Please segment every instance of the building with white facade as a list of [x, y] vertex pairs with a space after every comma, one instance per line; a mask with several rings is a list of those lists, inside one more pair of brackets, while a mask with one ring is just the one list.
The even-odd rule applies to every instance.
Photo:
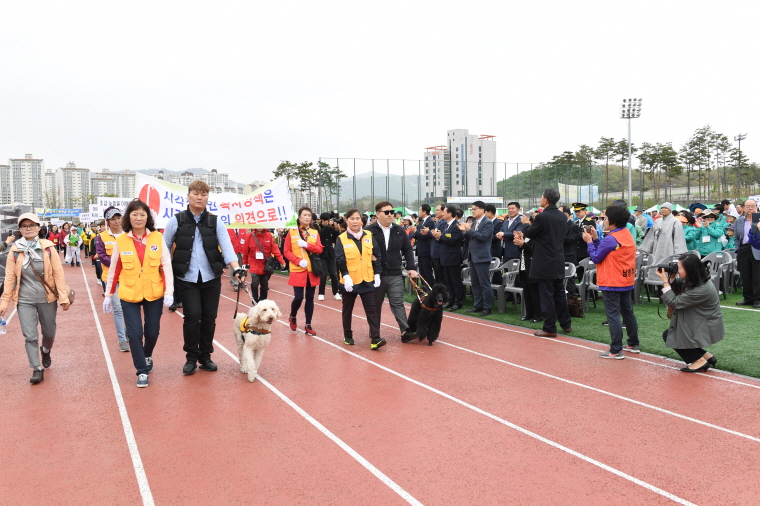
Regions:
[[92, 183], [91, 193], [96, 196], [104, 196], [104, 194], [115, 195], [121, 198], [131, 198], [135, 197], [135, 173], [129, 170], [125, 170], [117, 172], [113, 172], [106, 168], [99, 172], [93, 172], [91, 178]]
[[12, 194], [12, 190], [10, 182], [10, 165], [0, 165], [0, 204], [9, 204], [13, 202]]
[[56, 188], [56, 171], [53, 169], [46, 169], [43, 175], [43, 199], [42, 207], [51, 208], [58, 208], [59, 206]]
[[493, 135], [470, 135], [467, 129], [456, 129], [447, 131], [447, 144], [426, 148], [424, 155], [424, 184], [425, 198], [431, 200], [445, 199], [450, 196], [460, 197], [467, 196], [487, 196], [494, 195], [496, 191], [496, 147]]
[[10, 172], [9, 183], [11, 187], [11, 196], [12, 202], [17, 202], [27, 204], [33, 207], [42, 207], [43, 201], [43, 185], [42, 181], [43, 171], [43, 160], [34, 158], [32, 154], [26, 154], [24, 158], [20, 159], [9, 159]]
[[89, 169], [76, 167], [75, 162], [69, 162], [65, 168], [59, 168], [56, 172], [56, 191], [61, 207], [67, 209], [80, 208], [85, 210], [86, 204], [90, 203], [91, 190], [90, 181], [91, 174]]
[[317, 209], [317, 193], [314, 191], [303, 191], [298, 187], [291, 185], [289, 186], [292, 205], [295, 212], [298, 212], [298, 209], [305, 206], [315, 210]]

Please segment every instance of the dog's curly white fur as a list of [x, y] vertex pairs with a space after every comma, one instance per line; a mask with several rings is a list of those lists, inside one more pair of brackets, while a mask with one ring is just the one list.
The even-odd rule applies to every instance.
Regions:
[[[237, 345], [241, 373], [248, 374], [248, 382], [254, 382], [266, 347], [271, 341], [271, 326], [274, 321], [281, 317], [281, 313], [275, 302], [271, 300], [261, 300], [258, 304], [250, 309], [247, 314], [243, 313], [237, 313], [233, 329]], [[246, 325], [248, 331], [255, 328], [268, 332], [260, 334], [249, 331], [244, 334], [241, 330], [241, 324], [248, 317]]]

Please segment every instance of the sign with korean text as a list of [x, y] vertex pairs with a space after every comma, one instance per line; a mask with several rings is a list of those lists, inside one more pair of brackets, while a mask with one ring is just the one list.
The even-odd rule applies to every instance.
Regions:
[[98, 210], [102, 218], [106, 210], [107, 209], [112, 206], [119, 208], [123, 212], [125, 211], [127, 206], [134, 199], [130, 198], [122, 198], [102, 197], [98, 197], [97, 202]]
[[[246, 195], [231, 193], [210, 193], [207, 205], [208, 211], [218, 216], [220, 221], [228, 228], [276, 228], [295, 227], [297, 222], [292, 205], [286, 178], [280, 178]], [[156, 228], [165, 228], [167, 223], [174, 215], [187, 209], [188, 203], [186, 186], [169, 183], [141, 173], [137, 173], [135, 186], [137, 193], [136, 197], [145, 202], [154, 213]]]

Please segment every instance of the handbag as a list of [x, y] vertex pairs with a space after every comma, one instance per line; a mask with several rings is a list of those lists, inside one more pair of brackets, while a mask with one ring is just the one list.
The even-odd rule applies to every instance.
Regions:
[[570, 294], [567, 298], [568, 307], [568, 311], [571, 317], [583, 318], [585, 317], [583, 309], [583, 302], [579, 294]]
[[[34, 273], [42, 283], [49, 291], [55, 295], [56, 299], [59, 299], [59, 292], [55, 286], [51, 287], [43, 278], [36, 269], [33, 264], [33, 262], [30, 262], [30, 265]], [[67, 292], [69, 303], [71, 306], [74, 302], [75, 296], [75, 292], [68, 285], [64, 285], [64, 287]], [[50, 248], [48, 248], [49, 258], [53, 254], [50, 252]]]
[[308, 256], [311, 264], [312, 273], [318, 277], [322, 277], [325, 273], [325, 269], [323, 265], [321, 257], [317, 254], [310, 252], [306, 250]]
[[[266, 261], [264, 266], [264, 270], [265, 274], [270, 274], [274, 272], [275, 268], [279, 267], [279, 262], [274, 256], [270, 254]], [[257, 246], [263, 255], [264, 250], [261, 245], [257, 237], [255, 232], [251, 232], [251, 236], [252, 236]]]

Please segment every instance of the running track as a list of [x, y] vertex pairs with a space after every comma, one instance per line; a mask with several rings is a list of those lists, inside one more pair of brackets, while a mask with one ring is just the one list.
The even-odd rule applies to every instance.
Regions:
[[[250, 385], [238, 369], [231, 326], [235, 295], [225, 279], [217, 324], [215, 359], [220, 371], [183, 377], [182, 316], [165, 311], [149, 389], [138, 389], [130, 354], [119, 352], [111, 315], [101, 315], [102, 292], [91, 267], [65, 267], [68, 283], [79, 293], [70, 312], [59, 311], [57, 340], [43, 384], [31, 386], [18, 321], [14, 314], [0, 343], [5, 366], [0, 377], [0, 446], [4, 451], [0, 484], [0, 504], [159, 504], [602, 504], [760, 504], [760, 381], [717, 371], [694, 375], [680, 373], [676, 362], [646, 354], [620, 361], [601, 361], [596, 355], [605, 346], [572, 338], [540, 339], [525, 329], [447, 314], [441, 339], [435, 346], [401, 343], [388, 307], [384, 305], [382, 333], [390, 344], [378, 351], [371, 351], [360, 304], [355, 308], [354, 329], [357, 346], [343, 346], [339, 300], [318, 301], [313, 324], [319, 337], [289, 331], [284, 318], [276, 324], [256, 382]], [[286, 316], [293, 293], [283, 277], [273, 276], [271, 295]], [[241, 311], [251, 302], [243, 292]]]

